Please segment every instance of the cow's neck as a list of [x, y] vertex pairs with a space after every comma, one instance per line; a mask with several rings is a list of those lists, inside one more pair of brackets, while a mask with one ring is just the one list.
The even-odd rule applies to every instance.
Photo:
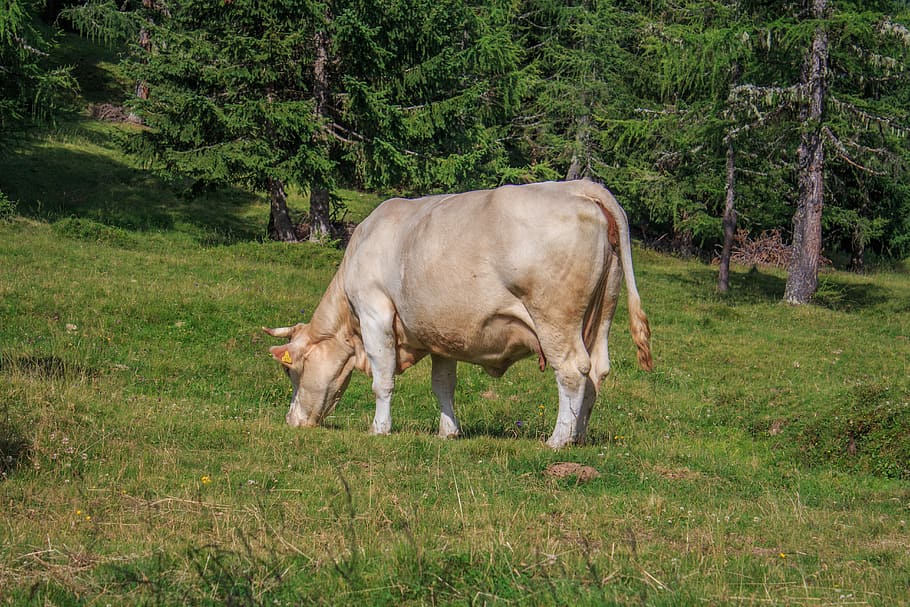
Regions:
[[348, 341], [353, 333], [351, 313], [347, 299], [343, 289], [342, 269], [340, 267], [326, 290], [311, 319], [310, 326], [311, 335], [317, 340], [327, 339], [333, 337], [343, 341]]
[[313, 315], [309, 326], [311, 337], [317, 341], [333, 339], [341, 346], [335, 349], [339, 357], [354, 357], [354, 366], [367, 374], [371, 373], [370, 365], [359, 332], [359, 325], [351, 310], [348, 300], [343, 288], [344, 261], [335, 275], [323, 296]]

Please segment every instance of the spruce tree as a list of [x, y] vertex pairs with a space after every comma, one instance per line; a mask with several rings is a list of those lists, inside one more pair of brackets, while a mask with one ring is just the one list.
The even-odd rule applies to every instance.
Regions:
[[727, 194], [732, 196], [733, 156], [728, 153], [734, 144], [733, 131], [737, 125], [729, 107], [730, 92], [748, 60], [749, 47], [736, 3], [711, 0], [691, 0], [684, 2], [662, 2], [640, 7], [629, 52], [635, 60], [624, 85], [636, 101], [616, 108], [601, 120], [608, 161], [615, 178], [630, 193], [633, 212], [642, 213], [652, 229], [670, 231], [673, 249], [691, 254], [720, 239], [722, 211]]
[[0, 7], [0, 152], [11, 143], [12, 137], [32, 121], [53, 121], [58, 113], [72, 107], [78, 86], [69, 69], [50, 65], [48, 59], [54, 41], [39, 27], [38, 14], [39, 4], [25, 0], [5, 0]]
[[316, 104], [313, 68], [316, 52], [314, 41], [322, 16], [320, 3], [291, 1], [262, 3], [251, 0], [185, 0], [168, 4], [168, 13], [148, 25], [152, 49], [136, 53], [131, 69], [137, 80], [148, 84], [149, 96], [135, 100], [133, 105], [148, 127], [142, 138], [143, 148], [171, 173], [194, 180], [196, 184], [235, 183], [270, 194], [269, 237], [281, 240], [296, 240], [295, 229], [287, 208], [285, 189], [289, 183], [305, 187], [331, 187], [334, 164], [320, 145], [323, 121]]
[[367, 188], [393, 188], [407, 191], [460, 190], [486, 186], [510, 179], [509, 126], [519, 106], [525, 84], [517, 75], [523, 50], [513, 27], [514, 7], [510, 1], [468, 3], [454, 0], [353, 0], [337, 3], [332, 39], [342, 88], [335, 104], [337, 114], [330, 129], [341, 144], [341, 166], [349, 179]]
[[612, 171], [607, 158], [613, 145], [603, 133], [603, 123], [636, 104], [630, 87], [639, 72], [630, 51], [636, 17], [608, 2], [588, 2], [567, 3], [554, 0], [530, 0], [521, 7], [517, 21], [527, 51], [522, 74], [529, 93], [523, 106], [521, 119], [516, 121], [516, 147], [532, 175], [539, 177], [572, 179], [582, 177], [608, 181]]

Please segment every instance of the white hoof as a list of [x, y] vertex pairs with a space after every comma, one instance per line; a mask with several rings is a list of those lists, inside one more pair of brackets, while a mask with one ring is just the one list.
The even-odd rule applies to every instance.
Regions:
[[370, 433], [373, 435], [388, 435], [391, 430], [391, 421], [380, 421], [374, 420], [371, 427]]
[[452, 438], [456, 438], [460, 436], [460, 428], [458, 423], [442, 415], [440, 422], [438, 436], [445, 439]]
[[550, 437], [546, 443], [549, 447], [555, 450], [559, 450], [568, 445], [574, 444], [574, 440], [569, 437], [560, 437], [555, 434]]

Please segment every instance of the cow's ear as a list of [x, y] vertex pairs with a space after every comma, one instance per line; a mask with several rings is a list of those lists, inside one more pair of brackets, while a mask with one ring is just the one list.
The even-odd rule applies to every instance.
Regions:
[[289, 345], [284, 345], [280, 346], [274, 346], [269, 349], [270, 353], [274, 359], [289, 368], [293, 366], [294, 360], [294, 356]]

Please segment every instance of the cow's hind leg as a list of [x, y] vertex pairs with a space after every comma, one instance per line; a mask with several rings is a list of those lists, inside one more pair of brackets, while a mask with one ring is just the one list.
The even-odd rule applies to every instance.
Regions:
[[[547, 443], [551, 448], [558, 449], [567, 445], [583, 441], [595, 390], [589, 376], [591, 361], [578, 332], [579, 339], [567, 348], [562, 344], [548, 344], [546, 338], [541, 342], [545, 355], [555, 370], [559, 396], [559, 406], [555, 428]], [[555, 337], [561, 335], [554, 332]]]
[[587, 427], [587, 421], [596, 393], [586, 370], [582, 366], [582, 370], [576, 369], [557, 370], [556, 374], [559, 397], [559, 406], [555, 428], [547, 443], [551, 448], [558, 449], [570, 444], [583, 442]]
[[584, 402], [579, 421], [579, 434], [582, 438], [586, 435], [591, 413], [600, 391], [603, 380], [608, 375], [610, 368], [608, 341], [612, 321], [615, 313], [622, 280], [622, 270], [618, 256], [613, 255], [611, 260], [605, 282], [601, 305], [597, 311], [595, 317], [590, 319], [591, 327], [590, 332], [586, 332], [585, 341], [587, 350], [590, 354], [591, 366], [588, 376], [590, 380], [585, 392]]
[[454, 396], [456, 384], [456, 378], [457, 362], [452, 359], [432, 355], [432, 389], [439, 403], [441, 413], [439, 428], [439, 436], [443, 438], [454, 438], [460, 434], [460, 427], [454, 412]]

